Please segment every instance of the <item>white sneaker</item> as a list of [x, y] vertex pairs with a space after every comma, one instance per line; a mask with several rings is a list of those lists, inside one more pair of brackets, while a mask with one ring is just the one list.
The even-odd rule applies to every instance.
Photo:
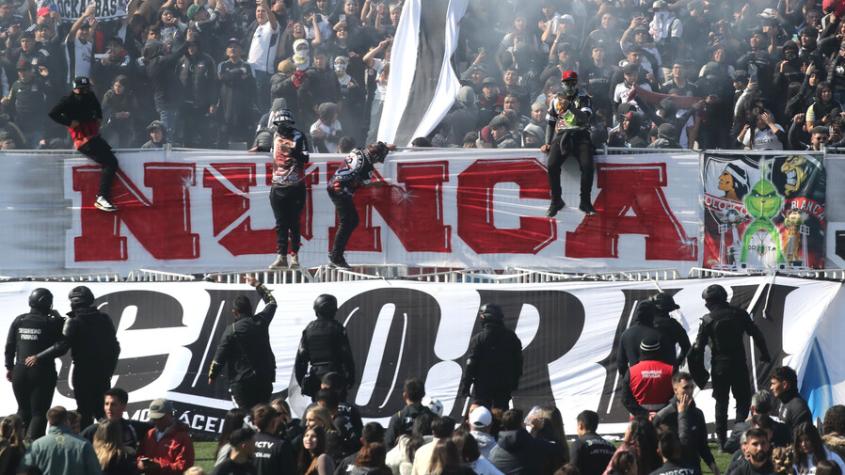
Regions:
[[300, 266], [297, 253], [294, 253], [290, 255], [289, 267], [293, 269], [294, 268], [299, 268]]
[[281, 254], [278, 254], [276, 258], [273, 262], [269, 267], [271, 269], [283, 269], [287, 267], [287, 263], [285, 255]]
[[108, 201], [104, 196], [98, 195], [94, 204], [95, 207], [103, 211], [108, 212], [116, 212], [117, 208]]

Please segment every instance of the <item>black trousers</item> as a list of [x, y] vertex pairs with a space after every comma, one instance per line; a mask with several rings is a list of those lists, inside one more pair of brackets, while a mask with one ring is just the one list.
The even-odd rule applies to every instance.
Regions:
[[99, 195], [110, 201], [110, 196], [111, 186], [118, 169], [118, 162], [109, 144], [99, 136], [92, 138], [78, 149], [78, 151], [99, 164], [103, 167], [100, 180]]
[[338, 258], [343, 257], [347, 243], [352, 233], [359, 223], [359, 218], [357, 210], [354, 204], [352, 195], [335, 191], [330, 189], [329, 196], [335, 207], [338, 218], [340, 223], [336, 233], [334, 243], [332, 247], [331, 254], [332, 258]]
[[104, 415], [104, 408], [103, 410], [105, 392], [109, 389], [112, 375], [112, 371], [106, 371], [94, 364], [81, 367], [75, 363], [71, 378], [74, 391], [74, 395], [80, 415], [80, 423], [83, 428], [93, 423], [94, 418], [101, 419]]
[[563, 164], [570, 156], [574, 156], [578, 162], [581, 174], [580, 183], [580, 199], [590, 201], [594, 173], [593, 148], [589, 138], [589, 134], [585, 131], [571, 131], [556, 134], [551, 143], [547, 168], [552, 200], [560, 200], [562, 192], [560, 175]]
[[22, 418], [24, 426], [27, 428], [26, 439], [35, 440], [45, 434], [47, 422], [46, 414], [51, 405], [56, 385], [57, 377], [52, 361], [47, 365], [42, 364], [29, 368], [20, 363], [13, 368], [12, 379], [13, 391], [18, 404], [18, 415]]
[[292, 253], [297, 253], [301, 247], [300, 216], [305, 204], [306, 190], [304, 184], [293, 186], [272, 186], [270, 192], [270, 202], [276, 222], [277, 246], [277, 253], [281, 255], [287, 254], [289, 240]]
[[269, 403], [272, 395], [272, 380], [265, 378], [257, 377], [241, 381], [231, 383], [229, 388], [233, 398], [238, 407], [248, 411], [258, 404]]
[[511, 393], [509, 392], [488, 390], [480, 390], [473, 388], [471, 399], [480, 403], [490, 409], [496, 409], [509, 410], [509, 403], [511, 399]]
[[750, 378], [745, 361], [714, 362], [711, 370], [713, 397], [715, 401], [715, 425], [717, 437], [722, 441], [727, 435], [727, 416], [729, 395], [731, 391], [736, 402], [736, 421], [742, 421], [746, 419], [750, 410], [751, 398], [751, 391]]

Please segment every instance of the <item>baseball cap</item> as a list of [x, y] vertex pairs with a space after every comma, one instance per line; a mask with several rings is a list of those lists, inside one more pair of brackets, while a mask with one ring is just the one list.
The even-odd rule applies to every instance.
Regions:
[[37, 9], [37, 17], [49, 16], [51, 12], [50, 8], [47, 6], [43, 6]]
[[509, 127], [510, 123], [506, 117], [502, 115], [498, 115], [492, 119], [489, 124], [490, 129], [494, 129], [500, 127]]
[[633, 63], [629, 63], [622, 67], [623, 73], [628, 74], [635, 74], [639, 72], [640, 68], [641, 67], [637, 64]]
[[482, 86], [491, 85], [495, 86], [499, 85], [495, 78], [491, 77], [485, 77], [482, 82]]
[[475, 429], [489, 427], [492, 423], [492, 414], [489, 409], [483, 406], [479, 406], [472, 410], [469, 415], [468, 420], [471, 427]]
[[572, 70], [567, 70], [562, 72], [561, 77], [561, 81], [571, 81], [569, 80], [577, 81], [578, 77], [576, 72]]
[[235, 45], [240, 46], [240, 42], [237, 38], [233, 37], [232, 37], [228, 39], [227, 43], [227, 47], [230, 46]]
[[153, 400], [150, 404], [149, 409], [149, 420], [156, 420], [164, 417], [169, 414], [172, 415], [174, 409], [172, 403], [168, 400], [161, 398]]
[[164, 130], [165, 128], [164, 123], [159, 120], [154, 120], [147, 126], [146, 130], [149, 131], [156, 129]]

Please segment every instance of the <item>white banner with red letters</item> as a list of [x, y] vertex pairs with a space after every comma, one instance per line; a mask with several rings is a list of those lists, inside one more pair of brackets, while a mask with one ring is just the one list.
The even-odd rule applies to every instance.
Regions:
[[[355, 198], [361, 220], [349, 243], [346, 256], [349, 263], [504, 268], [509, 266], [542, 267], [585, 271], [656, 268], [674, 268], [684, 273], [701, 262], [701, 215], [697, 152], [597, 156], [593, 197], [598, 215], [587, 217], [577, 209], [579, 172], [575, 163], [567, 163], [562, 174], [564, 198], [568, 205], [556, 218], [544, 217], [550, 195], [543, 155], [529, 150], [457, 150], [393, 152], [377, 171], [391, 186], [360, 189]], [[0, 178], [0, 251], [6, 257], [0, 275], [40, 275], [104, 271], [124, 273], [141, 268], [197, 273], [266, 267], [273, 259], [277, 244], [269, 199], [270, 155], [225, 151], [129, 151], [118, 153], [121, 169], [113, 188], [113, 201], [120, 210], [112, 215], [93, 208], [100, 172], [99, 166], [75, 153], [3, 153], [4, 173]], [[302, 218], [303, 246], [299, 256], [304, 266], [324, 265], [337, 228], [334, 208], [326, 193], [326, 182], [342, 160], [340, 155], [314, 156], [307, 170], [308, 195]]]
[[[480, 304], [493, 301], [503, 307], [506, 325], [517, 333], [523, 345], [524, 369], [519, 389], [514, 393], [514, 405], [527, 410], [535, 404], [557, 404], [571, 433], [576, 415], [585, 408], [600, 412], [603, 432], [621, 433], [629, 417], [621, 404], [615, 351], [622, 333], [629, 325], [636, 304], [662, 290], [671, 293], [681, 309], [673, 313], [693, 340], [706, 310], [700, 297], [704, 287], [717, 282], [727, 289], [731, 303], [749, 311], [764, 337], [774, 363], [764, 365], [746, 337], [747, 362], [755, 388], [768, 387], [768, 374], [775, 365], [789, 364], [798, 371], [801, 389], [818, 419], [830, 405], [845, 403], [845, 367], [841, 342], [845, 296], [840, 283], [789, 278], [748, 277], [704, 280], [645, 282], [575, 282], [544, 284], [439, 284], [403, 281], [381, 281], [271, 286], [279, 306], [269, 332], [277, 366], [274, 397], [288, 398], [297, 412], [306, 405], [292, 377], [294, 359], [302, 330], [313, 317], [312, 303], [320, 293], [336, 294], [339, 304], [337, 319], [346, 325], [356, 365], [356, 382], [348, 398], [366, 418], [384, 421], [402, 407], [402, 383], [411, 376], [423, 379], [428, 394], [444, 403], [444, 413], [460, 418], [467, 400], [456, 396], [471, 336], [481, 328], [476, 316]], [[113, 384], [130, 392], [130, 418], [146, 419], [146, 407], [153, 398], [166, 397], [176, 402], [180, 418], [198, 432], [219, 433], [222, 415], [231, 407], [224, 378], [209, 386], [206, 374], [225, 326], [231, 322], [231, 305], [237, 295], [249, 295], [258, 310], [263, 308], [255, 291], [246, 285], [196, 283], [90, 283], [96, 306], [112, 317], [122, 349]], [[8, 282], [0, 284], [0, 329], [8, 329], [15, 315], [28, 311], [27, 298], [32, 289], [43, 286], [55, 293], [55, 308], [63, 314], [69, 310], [66, 296], [75, 283]], [[68, 380], [69, 354], [59, 361], [59, 382], [53, 403], [75, 408]], [[3, 382], [0, 386], [0, 412], [7, 414], [17, 410], [11, 384]], [[713, 402], [709, 385], [696, 393], [696, 401], [710, 422], [713, 418]]]

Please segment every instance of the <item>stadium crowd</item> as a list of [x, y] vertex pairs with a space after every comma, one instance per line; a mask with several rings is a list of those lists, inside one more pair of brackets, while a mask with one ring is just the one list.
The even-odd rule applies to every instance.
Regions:
[[[719, 0], [527, 0], [471, 0], [462, 24], [454, 62], [463, 82], [452, 110], [429, 136], [415, 138], [415, 146], [498, 147], [540, 147], [544, 142], [547, 109], [561, 89], [562, 72], [573, 71], [580, 88], [591, 95], [590, 137], [594, 145], [671, 148], [818, 149], [825, 141], [838, 145], [843, 139], [841, 101], [845, 101], [845, 7], [835, 0], [774, 0], [723, 1]], [[131, 0], [125, 18], [96, 21], [96, 6], [91, 4], [75, 22], [63, 21], [56, 5], [44, 0], [5, 0], [0, 6], [2, 114], [0, 118], [1, 148], [71, 148], [65, 129], [42, 119], [50, 108], [67, 90], [73, 77], [89, 77], [103, 106], [102, 135], [113, 147], [159, 147], [168, 142], [184, 146], [229, 148], [231, 142], [246, 142], [254, 151], [271, 149], [272, 110], [290, 109], [315, 152], [345, 152], [375, 141], [390, 68], [391, 45], [403, 4], [380, 0], [183, 0]]]
[[[225, 414], [217, 446], [213, 475], [474, 475], [694, 475], [702, 473], [702, 462], [715, 475], [719, 474], [704, 414], [696, 405], [696, 387], [708, 384], [695, 359], [710, 345], [713, 396], [716, 400], [716, 437], [720, 451], [731, 453], [726, 475], [842, 475], [845, 470], [845, 405], [830, 406], [819, 429], [814, 424], [808, 406], [799, 393], [797, 374], [787, 365], [772, 369], [768, 388], [751, 395], [749, 374], [742, 342], [743, 333], [763, 339], [746, 312], [727, 303], [723, 288], [713, 284], [702, 293], [709, 312], [703, 319], [692, 347], [669, 312], [679, 309], [669, 293], [659, 293], [637, 306], [637, 322], [622, 334], [616, 354], [620, 374], [624, 374], [623, 403], [631, 418], [619, 445], [598, 435], [600, 415], [585, 409], [575, 419], [575, 436], [565, 434], [563, 416], [555, 401], [529, 409], [513, 407], [511, 397], [523, 378], [522, 344], [514, 331], [505, 326], [503, 309], [491, 302], [481, 306], [478, 316], [482, 328], [472, 336], [455, 401], [466, 401], [466, 412], [457, 407], [445, 416], [442, 402], [426, 396], [426, 383], [415, 376], [405, 380], [402, 391], [404, 406], [391, 416], [386, 428], [378, 422], [364, 423], [348, 392], [355, 385], [355, 365], [345, 329], [336, 319], [337, 300], [326, 293], [314, 301], [315, 318], [304, 329], [295, 360], [295, 377], [303, 395], [312, 397], [301, 420], [294, 418], [285, 398], [271, 399], [276, 363], [269, 338], [269, 328], [277, 307], [271, 292], [259, 280], [247, 279], [267, 305], [257, 314], [246, 294], [234, 298], [231, 325], [227, 324], [209, 368], [209, 384], [224, 374], [235, 406]], [[8, 375], [20, 410], [0, 420], [0, 474], [93, 475], [156, 475], [201, 474], [189, 429], [168, 399], [153, 399], [145, 413], [149, 422], [125, 418], [130, 395], [123, 389], [106, 385], [118, 359], [119, 347], [110, 317], [98, 310], [87, 286], [70, 291], [71, 310], [66, 319], [53, 310], [52, 292], [40, 287], [29, 296], [30, 311], [17, 317], [10, 327], [4, 356]], [[56, 378], [54, 358], [70, 350], [74, 364], [71, 375], [77, 412], [51, 404]], [[727, 438], [727, 389], [736, 397], [736, 419]], [[764, 342], [758, 344], [765, 360], [769, 358]], [[684, 371], [685, 358], [693, 374]]]

